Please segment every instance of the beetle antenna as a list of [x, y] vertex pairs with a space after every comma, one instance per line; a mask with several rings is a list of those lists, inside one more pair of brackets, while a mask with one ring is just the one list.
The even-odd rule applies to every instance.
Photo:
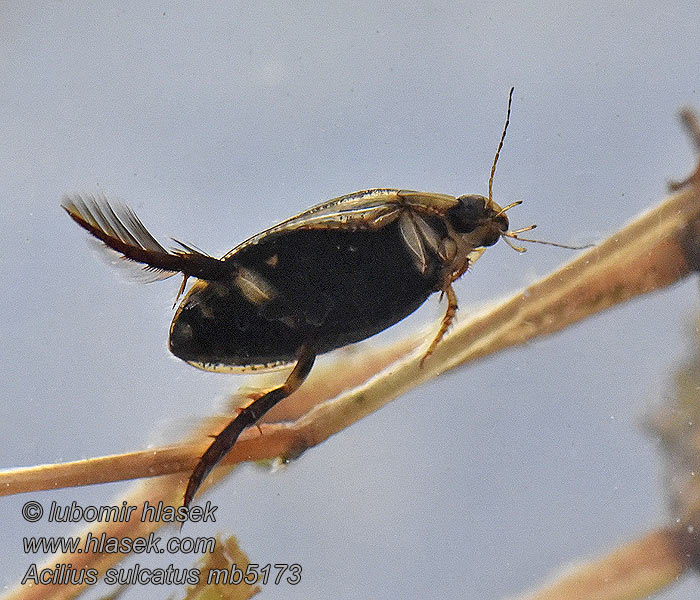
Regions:
[[508, 245], [519, 252], [524, 252], [526, 249], [519, 246], [515, 246], [509, 239], [513, 239], [524, 242], [536, 243], [568, 249], [577, 250], [586, 249], [595, 245], [593, 244], [588, 244], [579, 246], [567, 245], [549, 241], [518, 237], [520, 236], [518, 234], [535, 229], [536, 225], [535, 224], [526, 227], [511, 231], [504, 232], [500, 235]]
[[[574, 250], [586, 249], [595, 245], [593, 244], [589, 244], [578, 246], [567, 245], [553, 242], [519, 237], [519, 234], [535, 229], [537, 225], [534, 224], [515, 230], [506, 231], [501, 233], [501, 236], [508, 245], [515, 250], [521, 253], [527, 251], [523, 247], [514, 245], [509, 239], [513, 239], [525, 242], [536, 243]], [[516, 201], [503, 208], [494, 216], [500, 216], [508, 210], [522, 203], [522, 201]]]
[[512, 248], [513, 246], [508, 239], [509, 238], [524, 242], [535, 243], [573, 250], [580, 250], [593, 247], [596, 244], [589, 244], [577, 246], [567, 245], [549, 241], [526, 238], [519, 237], [517, 234], [521, 231], [525, 231], [533, 229], [534, 225], [514, 232], [504, 232], [502, 235], [503, 238]]
[[489, 200], [492, 201], [492, 191], [493, 183], [496, 167], [500, 152], [503, 146], [504, 141], [509, 123], [514, 87], [511, 87], [509, 94], [507, 112], [506, 120], [500, 141], [496, 152], [491, 170], [489, 182]]

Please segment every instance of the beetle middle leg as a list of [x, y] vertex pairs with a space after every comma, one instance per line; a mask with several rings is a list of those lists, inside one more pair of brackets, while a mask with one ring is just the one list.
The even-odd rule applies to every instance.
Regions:
[[188, 506], [207, 475], [222, 458], [232, 449], [243, 430], [257, 423], [261, 417], [277, 404], [298, 389], [307, 377], [314, 363], [316, 356], [315, 346], [312, 341], [307, 341], [300, 348], [296, 364], [284, 383], [280, 386], [269, 391], [246, 407], [215, 437], [213, 442], [201, 457], [189, 479], [184, 497], [183, 506]]
[[425, 353], [420, 362], [420, 367], [422, 368], [425, 361], [434, 351], [448, 330], [451, 325], [458, 308], [458, 300], [451, 283], [450, 283], [444, 291], [448, 300], [448, 305], [439, 330], [436, 336]]
[[[486, 248], [477, 248], [465, 253], [460, 253], [458, 249], [456, 256], [452, 257], [453, 265], [446, 273], [441, 296], [446, 294], [448, 299], [448, 305], [438, 333], [421, 359], [420, 366], [422, 368], [426, 359], [431, 355], [444, 336], [447, 332], [453, 321], [458, 308], [458, 304], [457, 297], [452, 287], [452, 283], [463, 275], [481, 256], [484, 252]], [[460, 260], [456, 260], [458, 256]]]

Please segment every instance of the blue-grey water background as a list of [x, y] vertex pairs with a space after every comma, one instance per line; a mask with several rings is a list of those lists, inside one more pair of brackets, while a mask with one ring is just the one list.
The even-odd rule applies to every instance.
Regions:
[[[525, 204], [509, 213], [513, 225], [539, 224], [538, 236], [571, 244], [599, 240], [663, 198], [667, 181], [688, 174], [695, 157], [675, 114], [680, 105], [700, 106], [697, 3], [434, 2], [422, 4], [359, 2], [347, 3], [2, 2], [0, 6], [0, 274], [0, 352], [2, 468], [127, 452], [170, 438], [220, 407], [240, 378], [197, 371], [167, 353], [167, 332], [178, 282], [135, 285], [108, 268], [58, 206], [63, 192], [100, 191], [129, 203], [163, 241], [170, 235], [220, 255], [248, 236], [321, 200], [369, 187], [389, 186], [450, 193], [486, 193], [490, 164], [503, 124], [508, 88], [516, 86], [512, 122], [495, 181], [495, 198], [503, 204], [522, 198]], [[453, 372], [407, 394], [273, 474], [247, 466], [207, 496], [220, 507], [216, 527], [190, 527], [190, 536], [219, 530], [235, 534], [254, 563], [298, 562], [304, 569], [300, 586], [266, 586], [268, 598], [502, 598], [532, 587], [571, 561], [596, 556], [668, 520], [657, 441], [641, 429], [640, 419], [672, 394], [671, 374], [692, 350], [698, 302], [696, 279], [603, 313], [551, 337]], [[499, 243], [456, 285], [463, 312], [520, 288], [572, 257], [566, 250], [533, 245], [522, 257]], [[69, 526], [28, 525], [19, 516], [27, 499], [94, 504], [111, 503], [129, 484], [117, 483], [0, 499], [0, 590], [17, 582], [35, 557], [22, 554], [22, 536], [71, 533]], [[666, 600], [697, 598], [700, 582], [691, 576], [658, 596]], [[436, 320], [442, 311], [434, 297], [397, 335]], [[156, 566], [193, 563], [194, 558], [165, 556], [138, 560]], [[126, 598], [142, 598], [146, 592], [135, 587]]]

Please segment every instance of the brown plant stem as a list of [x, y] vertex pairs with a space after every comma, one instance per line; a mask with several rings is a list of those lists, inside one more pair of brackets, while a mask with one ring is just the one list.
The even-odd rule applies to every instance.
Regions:
[[520, 596], [518, 600], [633, 600], [645, 598], [675, 582], [684, 571], [687, 565], [680, 548], [678, 530], [665, 528], [653, 531], [634, 541], [619, 547], [609, 554], [594, 560], [574, 565], [554, 581], [531, 593]]

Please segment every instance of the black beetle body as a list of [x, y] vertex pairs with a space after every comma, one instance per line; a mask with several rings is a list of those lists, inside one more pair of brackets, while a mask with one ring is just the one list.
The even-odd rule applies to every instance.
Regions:
[[[457, 246], [450, 236], [461, 241], [466, 236], [455, 233], [443, 217], [402, 207], [381, 216], [381, 227], [370, 221], [350, 223], [344, 228], [328, 228], [316, 222], [309, 228], [303, 214], [281, 227], [273, 228], [234, 249], [222, 260], [230, 269], [228, 277], [196, 283], [179, 306], [170, 330], [170, 349], [177, 356], [196, 366], [209, 370], [246, 371], [279, 367], [293, 362], [306, 337], [315, 329], [315, 351], [320, 354], [367, 338], [393, 325], [418, 308], [433, 292], [442, 290], [455, 272], [463, 270], [468, 264], [467, 254], [483, 243], [470, 241], [463, 243], [463, 255], [445, 259], [445, 246]], [[369, 198], [383, 202], [388, 207], [401, 206], [403, 195], [416, 198], [419, 193], [394, 190], [370, 190], [339, 199], [339, 207], [349, 202], [361, 204]], [[476, 236], [490, 238], [494, 233], [490, 220], [501, 208], [494, 206], [485, 214], [484, 204], [473, 224], [484, 222]], [[421, 232], [412, 224], [420, 218]], [[420, 194], [425, 202], [431, 195]]]

